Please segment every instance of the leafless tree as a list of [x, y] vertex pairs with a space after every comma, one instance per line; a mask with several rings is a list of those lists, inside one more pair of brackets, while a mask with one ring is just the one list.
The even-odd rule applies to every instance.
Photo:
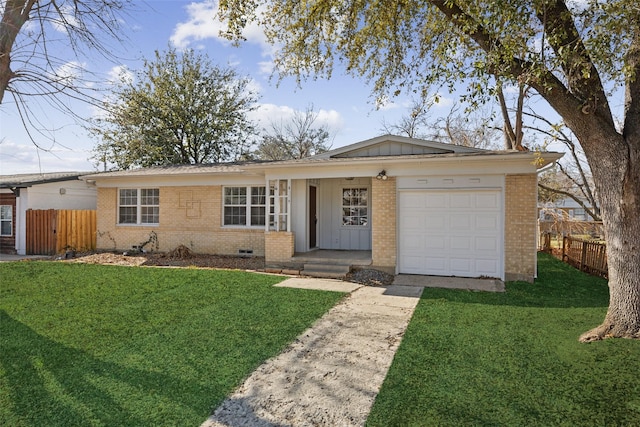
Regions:
[[97, 53], [108, 59], [114, 59], [114, 49], [107, 41], [123, 42], [121, 19], [132, 0], [2, 0], [0, 6], [3, 10], [0, 25], [0, 105], [6, 105], [5, 94], [10, 95], [24, 127], [35, 144], [34, 131], [46, 136], [48, 130], [33, 103], [41, 101], [74, 118], [81, 119], [69, 103], [74, 99], [92, 103], [97, 101], [95, 83], [99, 80], [85, 68], [82, 60], [86, 52]]
[[412, 138], [429, 139], [434, 137], [433, 131], [429, 132], [432, 125], [429, 120], [430, 116], [429, 108], [433, 105], [433, 101], [424, 96], [413, 100], [408, 114], [402, 116], [398, 122], [394, 123], [388, 123], [383, 120], [382, 125], [382, 130], [385, 134], [389, 134], [405, 136]]
[[310, 104], [304, 112], [296, 111], [291, 119], [271, 122], [271, 127], [262, 138], [262, 141], [254, 155], [260, 159], [267, 160], [299, 159], [328, 151], [331, 147], [332, 134], [328, 125], [317, 123], [319, 114], [314, 110], [314, 106]]

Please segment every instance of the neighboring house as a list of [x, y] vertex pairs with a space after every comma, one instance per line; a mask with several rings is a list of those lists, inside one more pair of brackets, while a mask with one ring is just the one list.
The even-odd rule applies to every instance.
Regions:
[[98, 188], [97, 248], [127, 250], [151, 239], [159, 251], [168, 251], [182, 244], [199, 253], [232, 254], [249, 254], [264, 256], [268, 265], [289, 265], [299, 254], [321, 249], [370, 252], [372, 267], [396, 273], [532, 280], [536, 275], [537, 170], [561, 157], [558, 153], [536, 153], [509, 151], [492, 151], [388, 135], [364, 141], [301, 160], [210, 165], [186, 165], [150, 168], [90, 175], [81, 178], [95, 181]]
[[96, 210], [96, 186], [86, 181], [79, 180], [78, 177], [89, 172], [59, 172], [55, 173], [0, 175], [0, 252], [5, 253], [16, 253], [22, 255], [26, 254], [26, 210], [31, 209], [69, 209], [74, 210], [87, 209]]
[[574, 220], [575, 221], [594, 221], [593, 217], [591, 217], [581, 205], [577, 203], [574, 199], [567, 197], [554, 202], [538, 203], [539, 219], [543, 221]]

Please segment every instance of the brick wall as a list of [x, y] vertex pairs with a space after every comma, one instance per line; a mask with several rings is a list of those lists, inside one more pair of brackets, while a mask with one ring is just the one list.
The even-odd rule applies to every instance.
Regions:
[[[148, 240], [154, 232], [157, 236], [158, 250], [164, 252], [169, 251], [182, 244], [197, 253], [225, 254], [234, 255], [240, 250], [251, 250], [255, 256], [264, 256], [264, 228], [222, 227], [222, 186], [194, 186], [192, 187], [160, 187], [160, 194], [159, 226], [134, 226], [117, 224], [117, 189], [109, 188], [98, 188], [97, 248], [107, 250], [129, 250], [134, 245], [138, 245]], [[146, 248], [155, 249], [155, 245], [150, 245]]]
[[396, 231], [396, 179], [390, 176], [386, 181], [374, 179], [372, 181], [372, 261], [372, 265], [378, 267], [392, 267], [395, 271], [396, 261], [396, 246], [397, 242]]
[[265, 239], [265, 261], [268, 263], [289, 263], [294, 253], [294, 233], [288, 232], [280, 232], [270, 231], [264, 235]]
[[533, 282], [537, 257], [536, 239], [537, 215], [537, 177], [534, 173], [524, 175], [507, 175], [505, 182], [505, 280], [521, 280]]

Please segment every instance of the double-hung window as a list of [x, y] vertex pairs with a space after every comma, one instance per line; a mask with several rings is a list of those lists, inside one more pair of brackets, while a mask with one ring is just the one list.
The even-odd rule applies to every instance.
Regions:
[[149, 225], [155, 225], [159, 224], [159, 189], [155, 188], [149, 189], [119, 189], [118, 224]]
[[368, 188], [343, 188], [342, 193], [342, 226], [353, 226], [364, 227], [368, 225], [369, 220], [368, 213]]
[[13, 236], [13, 225], [12, 221], [13, 213], [13, 205], [0, 205], [0, 236]]
[[223, 224], [226, 226], [244, 226], [248, 227], [265, 225], [266, 207], [266, 186], [246, 186], [241, 187], [224, 187], [223, 203], [224, 207], [223, 218]]

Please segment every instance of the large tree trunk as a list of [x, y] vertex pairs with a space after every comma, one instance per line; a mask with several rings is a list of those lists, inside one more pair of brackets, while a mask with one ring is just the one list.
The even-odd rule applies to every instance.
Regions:
[[598, 147], [599, 153], [592, 153], [591, 165], [599, 195], [606, 240], [609, 272], [609, 282], [610, 302], [603, 324], [583, 334], [579, 339], [584, 343], [612, 337], [632, 338], [640, 339], [640, 157], [639, 144], [631, 141], [625, 141], [626, 149], [613, 150], [624, 137], [618, 134], [610, 137], [616, 141], [596, 141], [596, 144], [585, 144], [590, 147]]

